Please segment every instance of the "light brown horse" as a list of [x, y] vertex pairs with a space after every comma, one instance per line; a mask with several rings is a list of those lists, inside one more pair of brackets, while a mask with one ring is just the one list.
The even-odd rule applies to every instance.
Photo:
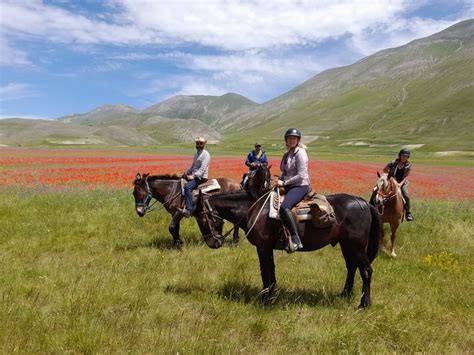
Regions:
[[[379, 178], [376, 184], [377, 193], [375, 197], [375, 204], [378, 210], [381, 215], [382, 223], [386, 223], [390, 224], [391, 234], [391, 243], [390, 256], [396, 257], [395, 249], [396, 233], [399, 226], [402, 221], [404, 214], [404, 203], [400, 186], [391, 174], [383, 173], [381, 176], [378, 172], [377, 174]], [[384, 244], [384, 233], [382, 228], [380, 244], [383, 248]]]

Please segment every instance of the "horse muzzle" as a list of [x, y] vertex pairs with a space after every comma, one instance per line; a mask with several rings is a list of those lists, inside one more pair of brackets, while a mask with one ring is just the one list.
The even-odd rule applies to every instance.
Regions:
[[136, 206], [136, 212], [139, 217], [143, 217], [146, 213], [146, 210], [144, 206]]

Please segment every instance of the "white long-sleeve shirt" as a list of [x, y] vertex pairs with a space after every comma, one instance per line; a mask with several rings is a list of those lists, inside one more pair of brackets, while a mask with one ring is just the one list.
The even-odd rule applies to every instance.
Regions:
[[208, 179], [208, 172], [210, 160], [210, 156], [209, 152], [204, 149], [202, 150], [198, 150], [194, 156], [193, 161], [191, 167], [187, 170], [186, 175], [192, 175], [195, 177], [202, 179]]

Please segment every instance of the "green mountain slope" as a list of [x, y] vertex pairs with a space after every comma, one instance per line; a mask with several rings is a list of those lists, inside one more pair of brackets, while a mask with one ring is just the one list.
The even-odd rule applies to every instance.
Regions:
[[201, 95], [191, 96], [175, 96], [160, 103], [152, 106], [142, 111], [142, 114], [148, 115], [150, 114], [170, 118], [193, 119], [197, 119], [213, 126], [218, 126], [220, 121], [231, 119], [238, 116], [242, 112], [250, 110], [258, 104], [240, 95], [232, 93], [228, 93], [221, 96], [205, 96]]
[[468, 20], [429, 37], [414, 41], [402, 47], [381, 51], [350, 66], [328, 70], [305, 82], [289, 92], [258, 107], [248, 115], [240, 117], [239, 122], [229, 122], [222, 127], [229, 133], [226, 143], [232, 145], [241, 139], [242, 132], [251, 132], [252, 137], [272, 142], [280, 140], [283, 132], [289, 126], [300, 127], [309, 138], [308, 143], [324, 147], [352, 150], [370, 147], [376, 150], [383, 147], [424, 144], [422, 149], [431, 151], [440, 150], [473, 150], [472, 139], [474, 114], [474, 20]]

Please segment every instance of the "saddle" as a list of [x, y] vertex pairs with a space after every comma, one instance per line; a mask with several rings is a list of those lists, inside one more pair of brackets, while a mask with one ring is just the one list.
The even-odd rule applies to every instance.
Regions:
[[[302, 222], [310, 220], [315, 228], [326, 228], [331, 226], [336, 220], [335, 213], [333, 208], [324, 195], [311, 191], [291, 210], [296, 222]], [[269, 218], [280, 219], [278, 211], [281, 204], [285, 196], [280, 194], [279, 189], [271, 192]]]
[[[199, 195], [199, 191], [202, 191], [203, 193], [207, 193], [220, 190], [221, 188], [220, 184], [218, 183], [217, 179], [211, 179], [206, 182], [201, 184], [195, 189], [193, 191], [193, 198], [197, 197]], [[185, 179], [181, 179], [181, 192], [183, 197], [184, 195], [184, 186], [185, 186], [187, 182]]]

